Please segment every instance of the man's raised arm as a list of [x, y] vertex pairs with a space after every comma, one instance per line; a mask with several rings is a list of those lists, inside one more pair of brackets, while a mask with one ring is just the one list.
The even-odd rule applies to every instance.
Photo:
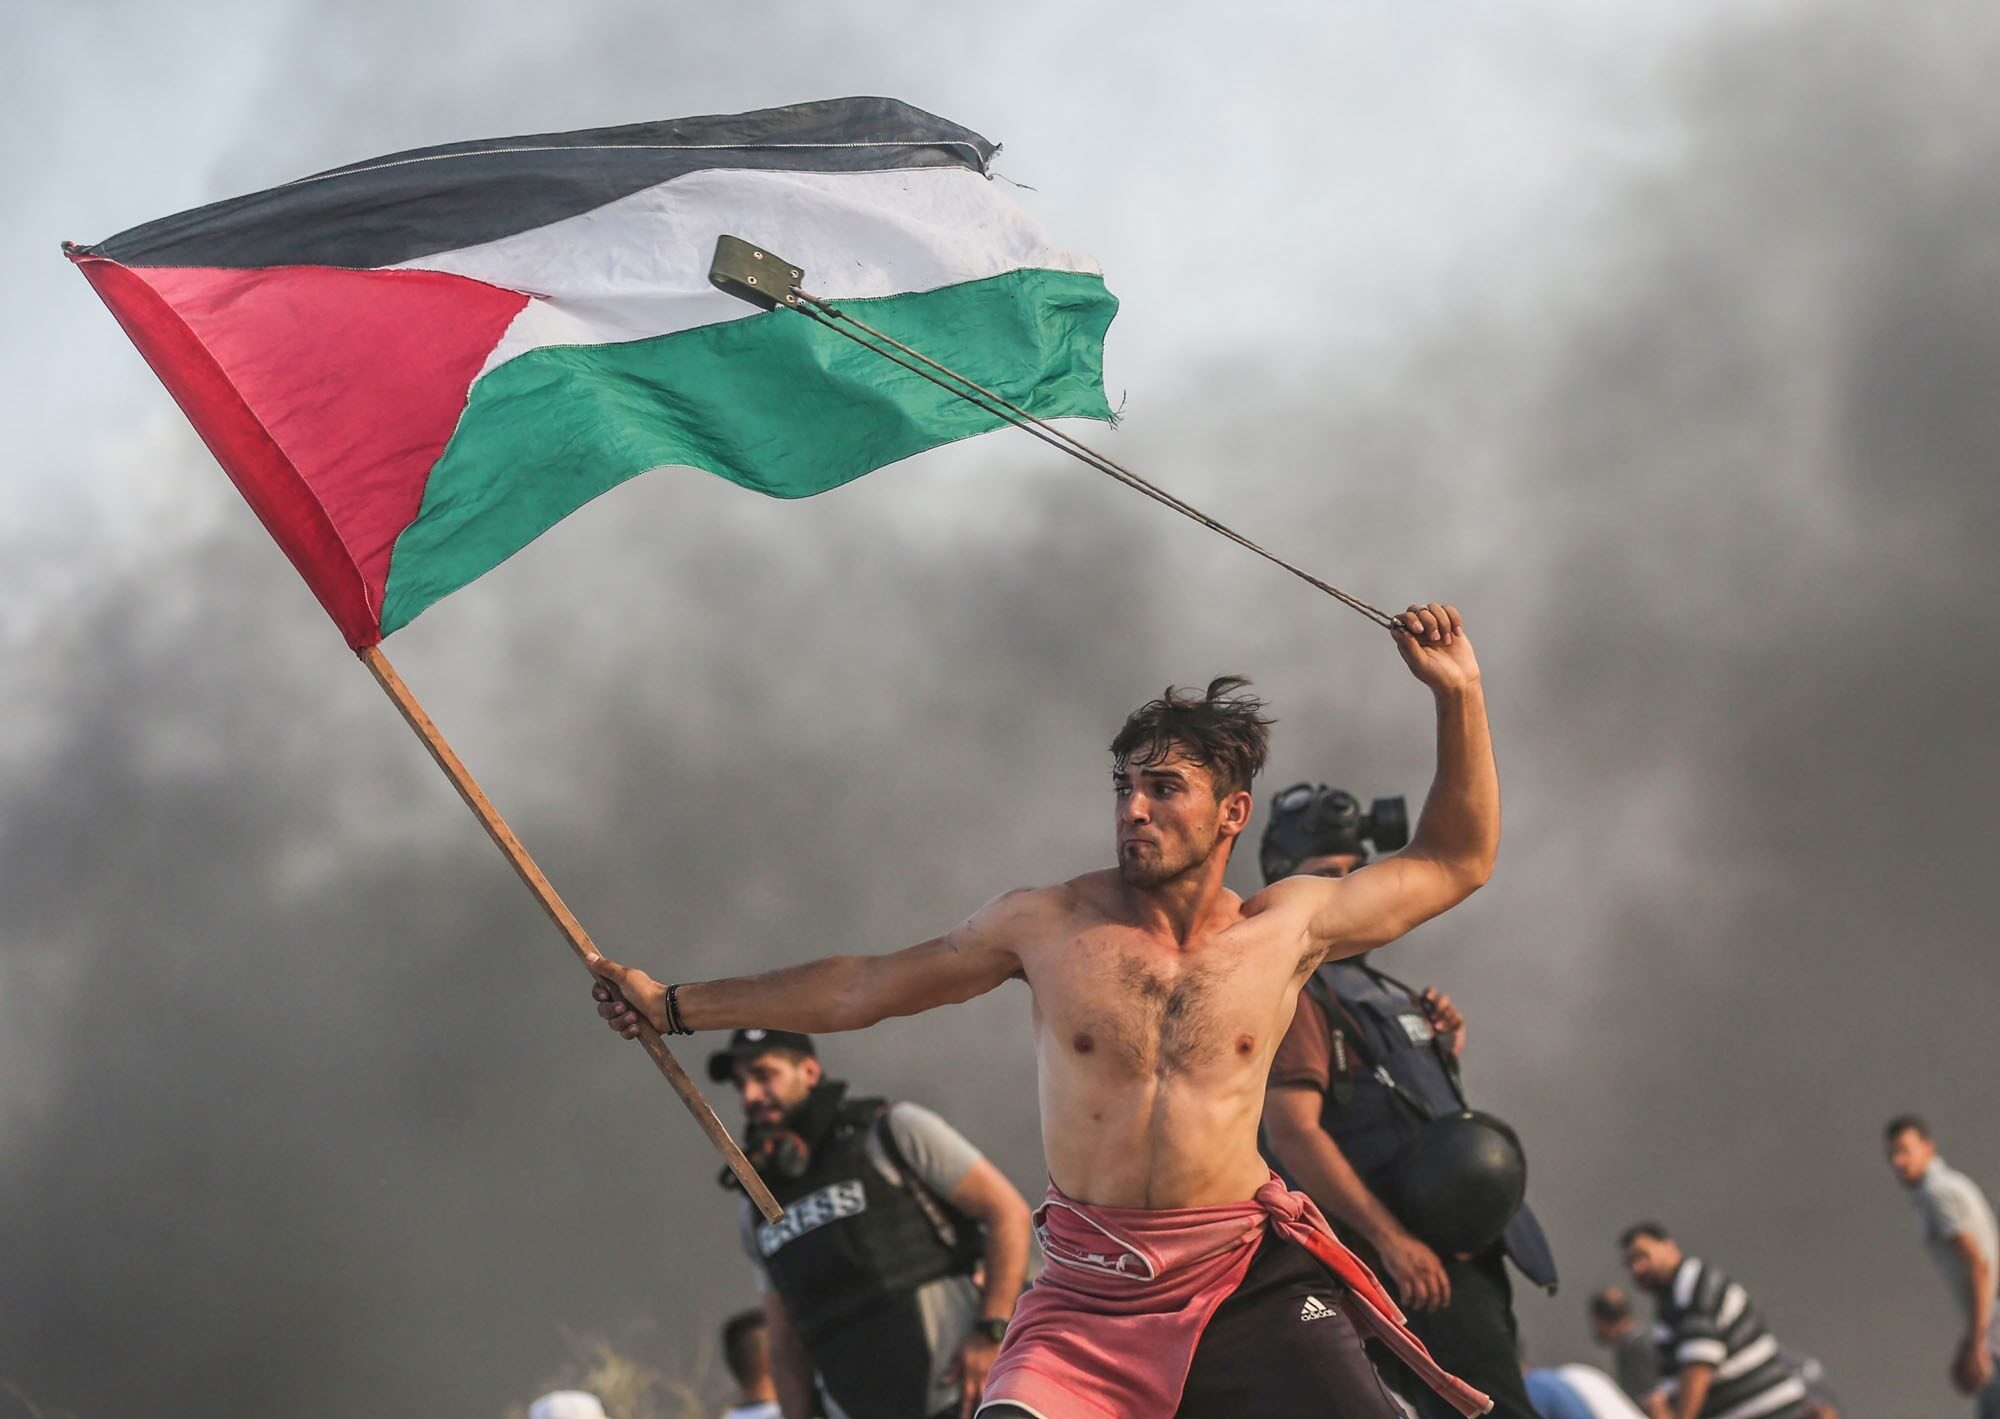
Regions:
[[685, 1031], [758, 1027], [810, 1033], [829, 1033], [864, 1028], [887, 1018], [917, 1013], [984, 994], [1021, 972], [1012, 941], [1036, 910], [1037, 892], [1017, 891], [1003, 895], [946, 935], [891, 954], [834, 956], [753, 976], [667, 986], [640, 970], [597, 956], [588, 963], [600, 982], [593, 990], [600, 1014], [623, 1037], [636, 1038], [641, 1015], [664, 1034], [677, 1022]]
[[1412, 839], [1406, 850], [1343, 879], [1314, 881], [1324, 897], [1311, 926], [1314, 942], [1331, 958], [1345, 957], [1393, 940], [1465, 899], [1491, 877], [1500, 837], [1499, 789], [1478, 664], [1456, 609], [1435, 603], [1404, 612], [1395, 641], [1413, 675], [1433, 692], [1437, 715], [1437, 770]]

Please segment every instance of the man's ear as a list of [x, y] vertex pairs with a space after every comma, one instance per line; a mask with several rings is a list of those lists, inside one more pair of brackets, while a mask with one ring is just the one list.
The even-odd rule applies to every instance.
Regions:
[[1244, 832], [1250, 824], [1254, 806], [1252, 795], [1246, 790], [1238, 790], [1224, 796], [1220, 806], [1219, 837], [1232, 838]]
[[816, 1056], [808, 1056], [801, 1061], [801, 1071], [809, 1086], [816, 1086], [822, 1078], [823, 1070], [820, 1062]]

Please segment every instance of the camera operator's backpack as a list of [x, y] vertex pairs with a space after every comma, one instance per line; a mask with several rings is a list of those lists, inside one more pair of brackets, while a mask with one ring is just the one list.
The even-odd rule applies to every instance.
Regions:
[[887, 1181], [904, 1192], [926, 1218], [939, 1241], [960, 1262], [961, 1274], [969, 1274], [985, 1255], [981, 1226], [924, 1182], [905, 1159], [889, 1125], [890, 1105], [883, 1103], [871, 1122], [866, 1150], [870, 1161]]
[[[1396, 1078], [1378, 1058], [1367, 1031], [1317, 971], [1308, 979], [1306, 990], [1325, 1015], [1331, 1036], [1332, 1067], [1329, 1093], [1336, 1109], [1349, 1108], [1359, 1075], [1370, 1075], [1412, 1114], [1418, 1128], [1396, 1153], [1383, 1200], [1412, 1234], [1442, 1254], [1454, 1256], [1476, 1254], [1499, 1240], [1524, 1203], [1527, 1161], [1514, 1130], [1496, 1116], [1471, 1108], [1464, 1097], [1455, 1058], [1433, 1040], [1432, 1044], [1459, 1107], [1442, 1111]], [[1387, 974], [1365, 966], [1368, 973], [1414, 1000], [1419, 994]]]

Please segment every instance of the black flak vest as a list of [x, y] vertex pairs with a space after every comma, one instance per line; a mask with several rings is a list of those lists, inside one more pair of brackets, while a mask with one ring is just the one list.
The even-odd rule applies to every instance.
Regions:
[[763, 1265], [809, 1354], [842, 1342], [840, 1333], [933, 1280], [972, 1273], [983, 1254], [978, 1227], [929, 1191], [902, 1160], [886, 1125], [886, 1103], [879, 1098], [844, 1101], [825, 1137], [813, 1149], [805, 1173], [797, 1179], [766, 1178], [785, 1215], [778, 1223], [760, 1223], [752, 1234]]

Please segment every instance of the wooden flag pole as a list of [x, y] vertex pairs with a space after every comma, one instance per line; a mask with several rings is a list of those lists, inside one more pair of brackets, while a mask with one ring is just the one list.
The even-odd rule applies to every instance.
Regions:
[[[474, 779], [377, 645], [359, 651], [361, 658], [498, 847], [563, 934], [581, 961], [598, 954], [591, 938]], [[717, 1116], [654, 1028], [642, 1020], [639, 1041], [706, 1134], [766, 1220], [777, 1222], [784, 1212]]]

